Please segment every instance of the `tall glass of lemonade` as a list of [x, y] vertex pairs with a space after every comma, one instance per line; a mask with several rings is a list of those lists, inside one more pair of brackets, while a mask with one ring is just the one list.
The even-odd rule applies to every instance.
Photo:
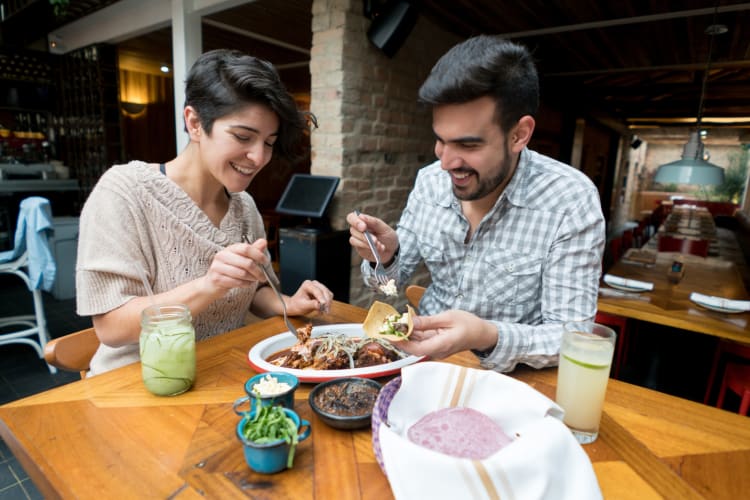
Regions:
[[146, 387], [151, 393], [161, 396], [170, 396], [179, 394], [188, 390], [194, 382], [196, 369], [195, 342], [195, 332], [190, 311], [186, 305], [177, 304], [173, 305], [153, 305], [143, 310], [141, 319], [140, 352], [143, 380]]
[[557, 384], [556, 401], [565, 411], [564, 422], [572, 431], [579, 443], [586, 444], [595, 441], [598, 435], [600, 419], [615, 346], [615, 332], [608, 327], [589, 321], [565, 322], [560, 352]]

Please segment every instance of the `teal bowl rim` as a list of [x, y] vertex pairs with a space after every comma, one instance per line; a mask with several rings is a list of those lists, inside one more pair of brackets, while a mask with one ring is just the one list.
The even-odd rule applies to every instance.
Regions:
[[[288, 373], [278, 371], [280, 372], [265, 372], [259, 373], [245, 381], [244, 388], [246, 394], [259, 399], [265, 399], [280, 398], [288, 395], [298, 389], [300, 382], [298, 376]], [[252, 386], [259, 380], [266, 377], [268, 375], [275, 377], [280, 382], [287, 382], [291, 387], [289, 390], [282, 393], [272, 395], [260, 396], [253, 393]], [[286, 379], [281, 381], [280, 377]]]

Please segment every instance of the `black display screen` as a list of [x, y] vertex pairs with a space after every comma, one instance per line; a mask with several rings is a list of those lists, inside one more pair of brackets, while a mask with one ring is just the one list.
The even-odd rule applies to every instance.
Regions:
[[339, 183], [339, 177], [302, 174], [295, 174], [288, 183], [276, 207], [277, 213], [315, 218], [322, 218], [332, 198]]

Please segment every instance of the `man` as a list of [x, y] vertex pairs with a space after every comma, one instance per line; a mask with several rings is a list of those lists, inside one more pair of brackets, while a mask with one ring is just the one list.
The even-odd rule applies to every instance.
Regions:
[[366, 283], [373, 283], [372, 254], [361, 233], [369, 229], [390, 277], [400, 284], [407, 283], [418, 263], [424, 261], [433, 278], [420, 303], [420, 313], [428, 315], [416, 318], [413, 336], [398, 345], [409, 353], [439, 358], [472, 348], [484, 367], [505, 372], [522, 362], [536, 368], [557, 364], [563, 322], [594, 317], [606, 230], [596, 187], [582, 172], [526, 148], [533, 134], [538, 103], [538, 77], [532, 58], [524, 47], [496, 37], [478, 36], [456, 45], [438, 61], [419, 91], [420, 101], [432, 105], [436, 155], [439, 160], [420, 171], [396, 231], [380, 219], [367, 215], [348, 214], [352, 245], [363, 258], [362, 270]]

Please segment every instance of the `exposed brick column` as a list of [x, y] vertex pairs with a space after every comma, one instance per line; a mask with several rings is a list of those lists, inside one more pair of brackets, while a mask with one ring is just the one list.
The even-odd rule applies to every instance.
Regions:
[[[312, 174], [341, 176], [341, 183], [331, 208], [331, 224], [338, 229], [346, 229], [345, 215], [356, 208], [379, 217], [395, 227], [415, 178], [417, 170], [434, 159], [430, 110], [417, 104], [418, 89], [439, 56], [459, 40], [421, 18], [397, 54], [391, 60], [370, 43], [366, 35], [371, 21], [363, 16], [361, 0], [313, 0], [311, 75], [311, 111], [318, 117], [319, 128], [312, 133]], [[353, 251], [350, 302], [367, 307], [375, 297], [363, 287], [358, 267], [361, 260]]]

